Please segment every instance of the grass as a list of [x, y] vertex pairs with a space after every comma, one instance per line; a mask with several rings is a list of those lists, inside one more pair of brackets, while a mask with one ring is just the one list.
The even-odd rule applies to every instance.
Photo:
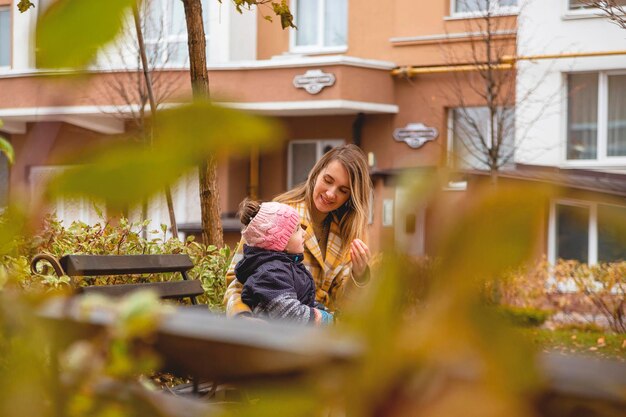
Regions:
[[552, 330], [537, 328], [522, 328], [522, 333], [528, 337], [536, 346], [544, 351], [555, 351], [570, 354], [581, 354], [606, 359], [612, 359], [626, 362], [626, 334], [613, 334], [594, 331], [582, 331], [578, 329], [562, 329]]

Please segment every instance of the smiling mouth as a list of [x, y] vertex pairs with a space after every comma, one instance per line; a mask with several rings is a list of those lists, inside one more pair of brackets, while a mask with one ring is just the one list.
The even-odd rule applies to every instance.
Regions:
[[334, 204], [328, 201], [321, 195], [320, 194], [320, 198], [322, 202], [322, 203], [328, 206], [332, 206]]

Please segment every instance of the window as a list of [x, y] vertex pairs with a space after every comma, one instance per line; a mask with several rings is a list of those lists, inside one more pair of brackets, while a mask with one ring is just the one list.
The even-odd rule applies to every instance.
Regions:
[[506, 13], [517, 12], [518, 0], [452, 0], [452, 9], [454, 14], [479, 14], [488, 11], [495, 13]]
[[313, 52], [322, 50], [335, 51], [344, 50], [347, 44], [347, 0], [295, 0], [292, 4], [297, 30], [292, 30], [292, 50], [299, 52]]
[[495, 113], [493, 126], [496, 134], [491, 134], [490, 116], [488, 107], [465, 107], [452, 109], [449, 127], [451, 134], [448, 145], [449, 153], [449, 164], [456, 169], [489, 169], [489, 150], [492, 146], [492, 138], [499, 138], [499, 131], [502, 131], [501, 142], [498, 152], [498, 165], [501, 167], [513, 162], [514, 144], [514, 109], [510, 107], [498, 108]]
[[[149, 0], [143, 3], [147, 6], [145, 29], [145, 41], [147, 53], [156, 64], [184, 65], [188, 64], [187, 30], [183, 2], [176, 0]], [[207, 36], [207, 60], [208, 58], [208, 11], [209, 5], [207, 0], [202, 0], [202, 5], [205, 36]]]
[[[48, 208], [50, 212], [55, 212], [58, 219], [62, 221], [65, 227], [69, 227], [73, 221], [78, 221], [92, 225], [102, 221], [99, 216], [96, 208], [96, 204], [90, 199], [77, 197], [61, 197], [51, 203]], [[30, 169], [29, 177], [30, 193], [34, 196], [46, 189], [46, 183], [53, 177], [60, 174], [64, 171], [72, 168], [67, 166], [35, 166]], [[97, 206], [102, 213], [106, 213], [105, 203], [98, 203]]]
[[345, 144], [343, 140], [296, 140], [289, 143], [288, 152], [288, 175], [287, 188], [290, 189], [306, 180], [310, 171], [318, 160], [327, 152], [334, 147]]
[[11, 62], [11, 13], [10, 8], [0, 7], [0, 67], [8, 67]]
[[568, 78], [568, 88], [567, 137], [566, 160], [591, 160], [606, 161], [617, 158], [622, 158], [626, 162], [626, 74], [600, 73], [570, 74]]
[[[568, 6], [569, 10], [578, 10], [591, 9], [594, 7], [590, 5], [588, 0], [568, 0]], [[626, 6], [626, 0], [614, 0], [616, 5], [619, 6]]]
[[574, 260], [585, 263], [594, 264], [601, 262], [617, 262], [626, 260], [626, 215], [626, 207], [589, 202], [562, 200], [554, 203], [552, 208], [551, 223], [551, 242], [549, 250], [549, 258], [552, 263], [559, 259]]

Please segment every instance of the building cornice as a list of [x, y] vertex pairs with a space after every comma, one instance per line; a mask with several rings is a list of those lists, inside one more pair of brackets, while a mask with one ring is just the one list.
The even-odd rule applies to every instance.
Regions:
[[[343, 55], [315, 56], [316, 57], [287, 55], [267, 60], [259, 60], [241, 61], [219, 64], [209, 64], [206, 68], [210, 71], [230, 71], [264, 69], [275, 69], [332, 66], [347, 66], [361, 68], [384, 70], [390, 70], [398, 66], [393, 62], [360, 58]], [[140, 68], [113, 68], [107, 69], [92, 68], [84, 70], [66, 69], [55, 70], [45, 69], [12, 70], [0, 71], [0, 78], [12, 78], [46, 76], [116, 73], [130, 71], [140, 71]], [[164, 66], [158, 70], [167, 71], [188, 71], [189, 67], [171, 66]]]
[[[216, 102], [217, 105], [260, 114], [279, 116], [322, 115], [335, 115], [363, 113], [378, 114], [394, 114], [399, 112], [399, 107], [394, 104], [390, 104], [348, 100], [310, 100], [306, 101], [256, 102]], [[32, 107], [0, 109], [0, 119], [5, 118], [9, 120], [30, 121], [35, 121], [40, 117], [78, 115], [120, 116], [138, 111], [139, 105], [123, 105], [117, 106], [109, 105], [107, 106], [69, 106], [47, 107]], [[160, 104], [160, 108], [176, 107], [181, 104], [173, 103]], [[149, 113], [149, 109], [144, 110]]]
[[[449, 33], [429, 35], [419, 36], [395, 37], [390, 38], [389, 41], [393, 46], [400, 46], [420, 44], [428, 44], [446, 42], [462, 42], [486, 37], [487, 33], [483, 31], [478, 31], [476, 32], [465, 32]], [[517, 30], [500, 30], [491, 32], [491, 36], [498, 38], [513, 38], [517, 35]]]

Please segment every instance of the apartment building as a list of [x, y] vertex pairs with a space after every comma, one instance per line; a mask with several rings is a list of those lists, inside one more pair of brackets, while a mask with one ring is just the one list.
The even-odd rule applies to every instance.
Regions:
[[[581, 0], [529, 1], [520, 6], [517, 55], [538, 58], [530, 60], [519, 60], [517, 68], [517, 98], [532, 95], [534, 99], [516, 106], [516, 132], [518, 172], [513, 174], [523, 178], [549, 180], [560, 186], [558, 194], [549, 204], [546, 225], [545, 252], [552, 263], [558, 258], [575, 259], [588, 263], [606, 262], [626, 259], [626, 243], [615, 225], [616, 221], [626, 222], [626, 31], [609, 21], [602, 12], [592, 9]], [[626, 5], [626, 1], [616, 1], [621, 5]]]
[[[213, 99], [225, 105], [276, 118], [286, 127], [287, 139], [279, 150], [220, 161], [218, 174], [227, 241], [234, 244], [238, 237], [238, 222], [233, 218], [238, 204], [249, 192], [267, 200], [304, 180], [311, 166], [330, 147], [344, 143], [357, 143], [368, 155], [375, 188], [370, 230], [371, 247], [376, 251], [385, 242], [394, 241], [415, 255], [428, 254], [431, 237], [436, 234], [439, 221], [430, 208], [403, 204], [413, 199], [397, 182], [399, 172], [435, 173], [449, 165], [466, 170], [485, 169], [485, 162], [467, 149], [467, 114], [481, 121], [488, 110], [480, 93], [480, 78], [476, 76], [476, 64], [485, 61], [485, 36], [496, 53], [490, 60], [521, 54], [522, 47], [539, 52], [539, 46], [526, 41], [527, 32], [518, 31], [518, 20], [554, 19], [548, 25], [554, 35], [584, 38], [586, 31], [564, 27], [591, 24], [590, 36], [601, 26], [603, 33], [619, 37], [609, 47], [617, 51], [625, 38], [603, 18], [582, 19], [586, 11], [563, 9], [566, 0], [550, 0], [560, 7], [531, 6], [520, 0], [441, 0], [418, 2], [411, 0], [292, 0], [291, 5], [299, 30], [282, 30], [278, 22], [268, 23], [262, 10], [238, 14], [227, 1], [204, 0], [209, 74]], [[113, 45], [105, 50], [87, 77], [61, 71], [50, 72], [36, 66], [31, 34], [36, 28], [36, 15], [47, 6], [45, 1], [36, 2], [36, 13], [18, 14], [14, 1], [0, 0], [0, 117], [4, 122], [1, 133], [12, 141], [18, 159], [13, 167], [0, 166], [0, 194], [26, 193], [35, 196], [47, 176], [65, 167], [59, 165], [64, 154], [90, 144], [110, 140], [135, 129], [131, 116], [140, 105], [102, 91], [105, 86], [130, 84], [137, 64], [132, 48], [120, 53]], [[153, 50], [155, 72], [163, 81], [163, 102], [177, 103], [190, 97], [182, 6], [177, 0], [152, 0], [147, 15], [165, 23], [152, 28], [146, 22], [147, 42]], [[501, 166], [517, 173], [514, 163], [564, 168], [562, 154], [532, 156], [530, 151], [549, 134], [556, 146], [567, 138], [562, 134], [563, 114], [554, 118], [542, 117], [537, 128], [530, 129], [529, 138]], [[191, 173], [174, 187], [175, 208], [183, 230], [192, 233], [200, 224], [196, 174]], [[515, 68], [504, 65], [498, 69], [504, 93], [497, 101], [499, 115], [510, 124], [506, 138], [507, 147], [518, 141], [516, 105]], [[57, 211], [64, 220], [94, 220], [89, 201], [57, 201]], [[625, 67], [621, 56], [592, 58], [601, 62], [609, 58], [611, 65], [594, 65], [599, 85], [613, 79], [606, 71]], [[168, 223], [163, 200], [157, 198], [149, 204], [146, 215], [156, 223]], [[562, 68], [552, 74], [550, 85], [566, 86], [565, 80], [579, 80]], [[468, 192], [463, 181], [446, 187], [451, 203]], [[586, 39], [589, 48], [604, 49], [609, 44]], [[567, 39], [553, 51], [567, 52]], [[572, 14], [581, 19], [564, 18]]]

